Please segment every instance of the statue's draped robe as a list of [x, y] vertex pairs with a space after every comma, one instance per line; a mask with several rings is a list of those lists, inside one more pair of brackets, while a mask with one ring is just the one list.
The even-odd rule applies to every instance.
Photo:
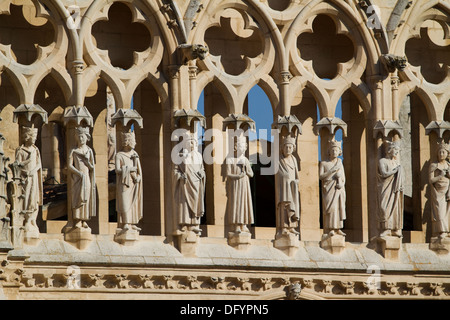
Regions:
[[[199, 225], [200, 219], [204, 214], [204, 200], [205, 184], [206, 178], [201, 154], [197, 151], [192, 151], [184, 156], [182, 162], [178, 165], [176, 165], [174, 170], [176, 183], [175, 186], [175, 201], [176, 211], [178, 215], [178, 224], [182, 226], [185, 225]], [[186, 181], [182, 176], [186, 176]]]
[[[321, 172], [325, 173], [332, 169], [336, 166], [338, 170], [334, 173], [322, 179], [322, 197], [323, 219], [324, 229], [328, 230], [339, 229], [343, 229], [343, 222], [346, 218], [346, 210], [345, 173], [341, 158], [337, 158], [336, 162], [328, 161], [322, 161], [320, 165], [322, 168]], [[336, 186], [338, 183], [342, 186], [339, 190]]]
[[23, 186], [23, 210], [30, 213], [35, 212], [39, 210], [39, 206], [43, 204], [43, 192], [42, 169], [40, 153], [38, 149], [35, 145], [31, 145], [29, 148], [22, 145], [16, 151], [15, 159], [18, 163], [22, 164], [21, 171], [21, 175]]
[[[436, 233], [449, 232], [449, 213], [450, 207], [448, 199], [449, 199], [449, 190], [450, 181], [448, 177], [444, 176], [434, 183], [430, 183], [430, 196], [431, 208], [433, 223], [433, 232]], [[438, 176], [445, 170], [450, 169], [450, 165], [446, 162], [443, 164], [439, 163], [435, 163], [431, 164], [429, 169], [430, 179]]]
[[[138, 224], [143, 217], [143, 183], [141, 178], [139, 182], [135, 182], [137, 177], [142, 177], [142, 171], [139, 157], [136, 151], [133, 150], [129, 152], [119, 152], [116, 154], [115, 161], [117, 175], [116, 192], [116, 209], [118, 216], [118, 224]], [[136, 167], [136, 172], [131, 172], [132, 167]]]
[[278, 170], [275, 176], [276, 190], [276, 198], [278, 222], [277, 225], [280, 228], [293, 228], [297, 227], [300, 216], [300, 208], [298, 182], [298, 172], [299, 170], [297, 161], [294, 156], [290, 155], [290, 156], [281, 158], [279, 164]]
[[86, 162], [88, 162], [94, 167], [94, 157], [92, 149], [87, 146], [85, 150], [79, 148], [72, 150], [72, 164], [76, 169], [82, 173], [81, 178], [77, 173], [72, 173], [71, 190], [71, 195], [72, 203], [71, 201], [73, 219], [86, 221], [89, 220], [96, 215], [95, 169], [90, 170]]
[[394, 174], [384, 178], [381, 173], [382, 171], [387, 172], [391, 171], [398, 166], [398, 162], [394, 159], [383, 158], [379, 161], [378, 184], [378, 195], [379, 217], [380, 227], [385, 230], [401, 230], [403, 227], [403, 212], [404, 208], [403, 185], [403, 173], [401, 168]]
[[253, 172], [249, 160], [244, 157], [239, 158], [226, 158], [227, 175], [238, 175], [244, 172], [245, 176], [239, 179], [227, 178], [227, 187], [228, 203], [227, 207], [229, 224], [234, 225], [238, 224], [245, 225], [254, 223], [253, 206], [251, 192], [249, 175], [253, 177]]

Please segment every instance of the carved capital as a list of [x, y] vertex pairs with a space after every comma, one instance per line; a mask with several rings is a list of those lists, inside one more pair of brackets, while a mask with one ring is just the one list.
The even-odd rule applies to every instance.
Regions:
[[403, 57], [390, 54], [385, 54], [380, 57], [380, 59], [387, 71], [391, 73], [397, 71], [395, 70], [402, 71], [406, 68], [407, 64], [407, 60], [406, 56]]
[[280, 73], [281, 83], [282, 84], [289, 84], [291, 79], [293, 78], [293, 77], [289, 71], [283, 71]]
[[207, 45], [195, 44], [183, 44], [179, 46], [178, 47], [180, 61], [182, 64], [186, 64], [187, 62], [192, 61], [197, 59], [204, 60], [209, 52], [209, 49]]
[[85, 66], [84, 61], [80, 60], [74, 60], [72, 63], [72, 69], [76, 75], [82, 74], [85, 69]]

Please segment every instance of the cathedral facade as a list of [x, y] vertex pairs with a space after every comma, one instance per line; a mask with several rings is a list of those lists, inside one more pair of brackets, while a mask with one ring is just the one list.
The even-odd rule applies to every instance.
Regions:
[[[345, 299], [446, 299], [450, 298], [449, 220], [450, 202], [450, 2], [446, 0], [82, 0], [4, 0], [0, 4], [0, 295], [4, 299], [256, 299], [260, 300]], [[254, 99], [255, 87], [268, 103]], [[260, 126], [264, 118], [270, 127]]]

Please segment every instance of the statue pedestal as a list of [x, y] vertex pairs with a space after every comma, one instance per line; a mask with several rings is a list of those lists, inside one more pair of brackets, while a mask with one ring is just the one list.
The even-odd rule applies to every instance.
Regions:
[[228, 244], [234, 248], [238, 250], [247, 250], [251, 244], [251, 233], [245, 232], [238, 233], [230, 232], [228, 234]]
[[132, 229], [124, 230], [118, 227], [114, 236], [114, 241], [122, 245], [127, 246], [132, 246], [139, 238], [139, 232], [136, 230]]
[[345, 250], [345, 236], [337, 234], [331, 236], [327, 235], [323, 235], [320, 244], [321, 248], [332, 254], [339, 254], [343, 251]]
[[383, 255], [384, 258], [391, 260], [398, 260], [399, 255], [399, 251], [401, 247], [402, 243], [402, 239], [400, 237], [388, 236], [382, 236], [384, 237], [379, 237], [376, 239], [377, 247], [378, 252]]
[[85, 228], [73, 227], [65, 232], [64, 236], [64, 240], [69, 243], [71, 244], [80, 250], [83, 250], [88, 247], [88, 246], [92, 240], [91, 228]]
[[186, 231], [186, 232], [179, 234], [175, 234], [175, 243], [177, 247], [177, 248], [180, 252], [181, 253], [186, 256], [195, 257], [196, 255], [196, 251], [199, 239], [199, 235], [196, 233], [192, 231]]
[[38, 244], [39, 243], [40, 233], [38, 228], [29, 227], [31, 228], [29, 228], [25, 227], [24, 238], [24, 242], [29, 245], [31, 245], [33, 246]]
[[430, 240], [429, 249], [434, 251], [435, 252], [440, 255], [442, 254], [444, 255], [449, 253], [450, 251], [450, 238], [448, 237], [442, 238], [436, 237], [432, 237]]
[[275, 238], [274, 245], [275, 248], [281, 251], [285, 254], [290, 257], [292, 257], [298, 249], [300, 245], [299, 236], [291, 233], [287, 233], [289, 234], [277, 234]]

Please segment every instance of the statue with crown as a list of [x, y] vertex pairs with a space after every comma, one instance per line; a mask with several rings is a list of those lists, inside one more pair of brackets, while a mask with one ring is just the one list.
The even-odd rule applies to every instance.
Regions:
[[76, 146], [70, 151], [68, 161], [68, 170], [71, 175], [70, 183], [71, 197], [71, 211], [74, 228], [80, 229], [91, 230], [86, 222], [96, 215], [96, 196], [95, 173], [95, 163], [93, 150], [86, 144], [91, 138], [88, 127], [79, 126], [75, 128], [75, 134]]
[[378, 165], [377, 183], [378, 191], [378, 217], [380, 237], [392, 236], [402, 238], [403, 221], [404, 201], [403, 192], [404, 180], [402, 168], [399, 157], [400, 147], [400, 143], [397, 139], [396, 141], [385, 141], [385, 156], [380, 159]]
[[201, 232], [200, 225], [200, 220], [205, 211], [204, 204], [204, 199], [206, 176], [201, 153], [197, 150], [198, 146], [198, 141], [195, 133], [191, 133], [187, 130], [183, 135], [183, 149], [181, 157], [181, 163], [175, 165], [174, 169], [175, 183], [175, 206], [177, 229], [174, 235], [180, 235], [188, 233], [192, 233], [199, 236]]
[[448, 162], [448, 158], [450, 154], [450, 146], [443, 141], [438, 144], [437, 155], [437, 161], [431, 164], [429, 168], [430, 201], [431, 205], [432, 221], [432, 236], [437, 240], [443, 240], [448, 237], [449, 229], [450, 191], [450, 165]]
[[342, 153], [341, 142], [337, 141], [334, 138], [328, 142], [328, 160], [320, 161], [319, 172], [319, 178], [322, 182], [322, 200], [323, 218], [324, 238], [331, 237], [336, 235], [344, 237], [345, 233], [341, 230], [343, 227], [343, 223], [346, 218], [346, 208], [345, 173], [342, 161], [339, 157]]
[[35, 239], [39, 238], [39, 229], [36, 221], [40, 207], [43, 203], [43, 190], [42, 169], [41, 158], [39, 150], [35, 144], [38, 133], [38, 129], [33, 127], [22, 127], [22, 138], [23, 144], [16, 149], [15, 156], [15, 161], [18, 167], [20, 175], [22, 194], [22, 210], [25, 214], [25, 222], [24, 224], [25, 238], [30, 238]]

